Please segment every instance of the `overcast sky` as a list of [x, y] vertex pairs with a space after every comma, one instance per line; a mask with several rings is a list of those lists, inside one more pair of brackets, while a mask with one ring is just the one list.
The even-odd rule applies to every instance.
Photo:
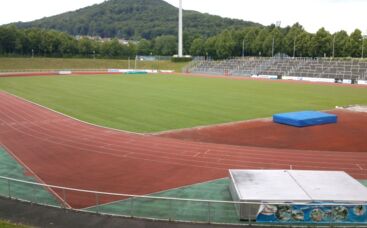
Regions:
[[[342, 30], [350, 32], [357, 28], [361, 29], [363, 33], [367, 33], [367, 0], [221, 0], [183, 0], [184, 8], [231, 18], [235, 18], [257, 22], [267, 25], [280, 21], [282, 27], [298, 22], [304, 26], [308, 32], [316, 32], [320, 27], [324, 27], [331, 32]], [[29, 21], [73, 10], [97, 3], [103, 2], [105, 0], [64, 0], [60, 1], [54, 0], [0, 0], [0, 24], [4, 24], [19, 21]], [[178, 0], [165, 0], [173, 5], [178, 6]]]

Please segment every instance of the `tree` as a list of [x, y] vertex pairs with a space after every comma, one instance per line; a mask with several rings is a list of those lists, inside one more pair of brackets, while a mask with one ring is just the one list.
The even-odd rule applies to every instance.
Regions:
[[335, 40], [334, 45], [335, 57], [344, 57], [349, 56], [348, 47], [347, 48], [349, 37], [346, 31], [340, 31], [336, 33], [333, 36], [334, 42]]
[[220, 34], [217, 39], [215, 44], [216, 52], [216, 56], [221, 59], [227, 58], [233, 56], [234, 49], [236, 44], [234, 40], [231, 32], [227, 30]]
[[95, 50], [94, 46], [93, 41], [88, 38], [83, 38], [79, 40], [78, 45], [78, 51], [81, 55], [86, 56], [90, 56]]
[[[263, 43], [263, 53], [267, 55], [268, 56], [272, 56], [273, 52], [274, 52], [274, 55], [280, 52], [282, 52], [282, 44], [283, 42], [281, 32], [279, 28], [275, 27], [270, 33], [268, 33], [266, 38]], [[273, 46], [274, 43], [274, 47]], [[274, 50], [272, 49], [274, 48]]]
[[149, 41], [145, 39], [141, 39], [143, 40], [140, 40], [137, 46], [137, 54], [140, 55], [150, 55], [152, 52], [152, 43]]
[[313, 55], [319, 57], [323, 57], [324, 55], [329, 56], [333, 55], [332, 54], [332, 39], [333, 39], [330, 33], [323, 28], [322, 28], [320, 29], [319, 29], [314, 37], [313, 36], [312, 43], [312, 51]]
[[301, 36], [301, 34], [305, 32], [304, 28], [298, 23], [296, 23], [291, 27], [284, 38], [283, 43], [284, 41], [284, 52], [290, 56], [296, 55], [294, 56], [299, 56], [300, 52]]
[[[59, 51], [61, 56], [71, 56], [78, 52], [78, 41], [65, 33], [61, 33], [60, 36], [61, 44], [59, 47]], [[98, 43], [95, 45], [96, 53], [100, 52], [99, 51], [99, 46], [101, 46]]]
[[245, 55], [256, 55], [258, 54], [253, 44], [254, 44], [255, 40], [259, 33], [259, 28], [257, 27], [250, 27], [252, 28], [245, 29], [245, 34], [244, 38], [245, 42]]
[[[255, 54], [264, 55], [271, 55], [268, 53], [271, 53], [271, 49], [270, 51], [268, 46], [264, 51], [264, 43], [269, 36], [270, 38], [269, 29], [267, 28], [263, 28], [259, 33], [256, 38], [253, 44], [253, 50], [257, 53]], [[271, 37], [270, 39], [272, 39]]]
[[16, 49], [17, 39], [17, 32], [18, 32], [15, 26], [5, 26], [7, 27], [2, 27], [2, 29], [0, 31], [0, 38], [1, 48], [2, 52], [6, 54], [15, 53]]
[[215, 36], [213, 37], [211, 37], [206, 40], [204, 45], [206, 54], [207, 57], [217, 59], [216, 47], [215, 47], [217, 39], [217, 37]]
[[120, 57], [125, 57], [130, 56], [130, 50], [128, 45], [124, 45], [119, 43], [118, 39], [114, 38], [116, 39], [114, 39], [110, 41], [104, 42], [101, 48], [101, 52], [103, 56], [115, 58]]
[[154, 53], [158, 54], [159, 55], [169, 56], [173, 55], [177, 53], [177, 39], [175, 36], [169, 35], [167, 36], [160, 36], [155, 39], [154, 46]]
[[357, 29], [350, 35], [347, 47], [349, 51], [349, 55], [352, 57], [361, 57], [362, 47], [362, 34], [361, 30]]
[[311, 57], [312, 55], [312, 38], [313, 38], [312, 34], [308, 33], [305, 31], [304, 31], [299, 34], [298, 35], [296, 39], [296, 56], [301, 57]]
[[190, 50], [190, 54], [194, 56], [205, 56], [205, 40], [202, 38], [197, 38], [192, 42]]

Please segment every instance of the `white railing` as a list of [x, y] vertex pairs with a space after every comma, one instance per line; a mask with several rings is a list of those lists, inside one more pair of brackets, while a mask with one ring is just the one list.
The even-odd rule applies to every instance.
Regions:
[[[141, 195], [114, 193], [78, 189], [38, 183], [0, 176], [0, 194], [1, 196], [42, 205], [69, 209], [71, 210], [125, 217], [142, 218], [157, 220], [186, 222], [197, 223], [224, 224], [254, 226], [283, 226], [286, 224], [288, 227], [294, 225], [296, 226], [308, 224], [298, 222], [272, 223], [271, 225], [264, 223], [257, 223], [253, 221], [254, 211], [251, 212], [251, 208], [263, 205], [271, 205], [278, 206], [282, 205], [307, 206], [320, 206], [320, 204], [304, 203], [288, 203], [284, 204], [280, 203], [261, 203], [232, 201], [189, 199]], [[51, 193], [58, 198], [57, 203], [49, 203], [39, 195], [42, 191], [52, 197]], [[243, 217], [243, 212], [240, 208], [245, 205], [249, 206], [247, 221], [240, 221], [238, 213]], [[319, 225], [328, 226], [336, 225], [339, 221], [330, 217], [330, 221], [321, 222]], [[327, 206], [334, 207], [340, 206], [340, 204], [331, 203], [329, 204], [322, 204], [323, 207]], [[360, 206], [362, 204], [345, 204], [346, 207]], [[109, 208], [111, 202], [115, 204], [114, 208]], [[349, 223], [353, 228], [356, 224]], [[358, 225], [367, 225], [367, 223], [361, 223]], [[349, 224], [343, 223], [344, 227]]]

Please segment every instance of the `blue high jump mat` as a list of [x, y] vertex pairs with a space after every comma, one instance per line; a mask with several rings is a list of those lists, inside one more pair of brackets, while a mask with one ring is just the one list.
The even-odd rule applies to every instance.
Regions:
[[312, 111], [304, 111], [300, 112], [296, 112], [286, 113], [277, 114], [273, 115], [273, 122], [297, 127], [303, 127], [319, 125], [335, 123], [337, 123], [337, 119], [338, 119], [336, 115], [322, 112]]

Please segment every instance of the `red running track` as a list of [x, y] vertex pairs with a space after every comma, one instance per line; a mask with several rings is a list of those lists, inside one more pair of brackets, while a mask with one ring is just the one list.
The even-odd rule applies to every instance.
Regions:
[[[83, 189], [100, 191], [143, 195], [210, 180], [226, 177], [229, 169], [287, 169], [326, 170], [344, 170], [356, 178], [367, 179], [367, 153], [351, 152], [306, 151], [238, 146], [185, 141], [131, 133], [108, 129], [84, 123], [65, 116], [0, 91], [0, 143], [41, 181], [48, 184]], [[91, 206], [96, 202], [94, 196], [88, 197], [69, 192], [66, 198], [67, 203], [76, 209]], [[117, 199], [107, 198], [100, 199], [100, 203], [105, 203]], [[56, 191], [57, 196], [63, 197], [62, 193]]]
[[341, 110], [328, 111], [338, 116], [338, 123], [316, 126], [300, 128], [274, 123], [271, 119], [256, 120], [202, 127], [173, 131], [163, 132], [158, 135], [164, 137], [195, 141], [244, 146], [248, 146], [286, 149], [305, 150], [331, 151], [352, 152], [367, 152], [367, 113]]

